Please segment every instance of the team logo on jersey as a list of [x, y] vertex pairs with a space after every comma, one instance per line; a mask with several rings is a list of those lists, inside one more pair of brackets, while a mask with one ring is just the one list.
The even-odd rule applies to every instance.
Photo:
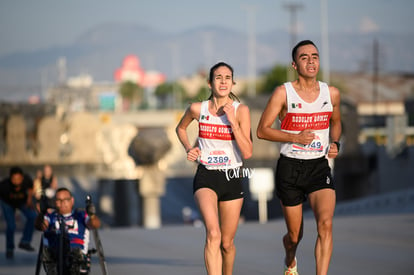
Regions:
[[302, 104], [300, 103], [293, 103], [291, 104], [292, 108], [300, 108], [298, 109], [302, 108]]
[[207, 115], [208, 116], [202, 115], [201, 118], [203, 120], [209, 120], [209, 116]]

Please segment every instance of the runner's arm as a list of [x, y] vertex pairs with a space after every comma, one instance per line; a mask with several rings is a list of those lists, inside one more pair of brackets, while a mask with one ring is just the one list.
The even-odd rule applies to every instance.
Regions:
[[330, 122], [330, 139], [332, 143], [329, 145], [331, 145], [329, 150], [328, 157], [333, 158], [335, 158], [339, 152], [337, 147], [335, 143], [332, 142], [339, 142], [342, 131], [341, 119], [340, 108], [340, 94], [338, 89], [334, 87], [330, 87], [331, 101], [333, 106], [333, 110]]
[[314, 136], [311, 130], [307, 129], [297, 134], [288, 133], [272, 127], [276, 119], [284, 116], [283, 112], [285, 111], [286, 107], [286, 88], [282, 85], [277, 87], [271, 96], [261, 116], [257, 129], [257, 138], [262, 139], [278, 142], [290, 142], [304, 144], [304, 145], [308, 144], [313, 140]]
[[249, 108], [245, 105], [241, 104], [237, 109], [237, 123], [232, 123], [231, 128], [232, 126], [232, 131], [235, 138], [237, 144], [244, 159], [249, 159], [252, 155], [253, 148], [251, 136], [251, 124], [250, 113]]
[[201, 153], [200, 149], [197, 147], [193, 147], [190, 142], [188, 137], [187, 130], [188, 127], [193, 120], [197, 120], [200, 113], [201, 107], [201, 103], [192, 103], [186, 110], [180, 121], [176, 127], [176, 133], [179, 140], [183, 146], [187, 154], [187, 159], [191, 161], [195, 161]]

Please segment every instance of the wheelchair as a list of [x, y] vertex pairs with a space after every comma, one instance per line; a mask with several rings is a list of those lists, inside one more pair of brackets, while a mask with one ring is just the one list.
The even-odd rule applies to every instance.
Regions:
[[63, 241], [61, 241], [53, 246], [47, 247], [43, 245], [43, 235], [39, 250], [38, 261], [36, 269], [36, 275], [40, 274], [40, 270], [42, 265], [44, 270], [47, 275], [88, 275], [90, 271], [91, 267], [91, 255], [97, 251], [94, 249], [88, 250], [88, 254], [84, 254], [80, 248], [71, 248], [68, 239], [63, 236], [56, 234], [58, 240], [63, 237]]
[[[94, 236], [96, 248], [88, 250], [86, 254], [79, 248], [71, 248], [66, 225], [64, 225], [62, 219], [58, 220], [60, 224], [59, 228], [65, 228], [64, 230], [57, 232], [44, 232], [42, 235], [38, 253], [38, 256], [35, 275], [39, 275], [42, 265], [47, 275], [88, 275], [91, 268], [91, 255], [97, 253], [99, 257], [101, 268], [104, 275], [108, 274], [103, 250], [98, 233], [96, 229], [92, 230]], [[91, 197], [87, 195], [86, 203], [87, 205], [92, 204]], [[44, 239], [48, 239], [48, 245], [44, 247]], [[80, 209], [76, 209], [78, 212]]]

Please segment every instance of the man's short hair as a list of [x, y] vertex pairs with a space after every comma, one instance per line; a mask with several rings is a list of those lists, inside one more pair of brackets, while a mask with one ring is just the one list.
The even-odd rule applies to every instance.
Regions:
[[55, 193], [56, 194], [60, 192], [65, 191], [69, 193], [71, 198], [72, 197], [73, 197], [72, 193], [71, 192], [68, 188], [64, 187], [61, 187], [57, 189]]
[[294, 46], [294, 48], [292, 50], [292, 61], [295, 61], [296, 63], [295, 58], [296, 54], [299, 47], [307, 45], [312, 45], [318, 50], [317, 46], [315, 45], [313, 41], [309, 40], [303, 40], [299, 42]]

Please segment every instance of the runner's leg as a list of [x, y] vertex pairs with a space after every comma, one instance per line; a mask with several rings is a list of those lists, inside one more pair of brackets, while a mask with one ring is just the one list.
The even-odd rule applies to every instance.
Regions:
[[316, 273], [318, 275], [323, 275], [327, 274], [332, 253], [333, 247], [332, 227], [335, 205], [336, 197], [334, 189], [322, 189], [309, 194], [309, 201], [314, 213], [316, 219], [317, 227], [318, 234], [315, 247]]
[[286, 266], [290, 267], [294, 267], [296, 264], [295, 260], [296, 250], [299, 243], [302, 238], [303, 234], [303, 223], [302, 204], [295, 206], [282, 206], [283, 213], [284, 215], [287, 228], [287, 232], [283, 239], [283, 243], [285, 250], [286, 255], [285, 258], [285, 262]]
[[221, 237], [218, 214], [218, 202], [216, 193], [212, 189], [206, 188], [199, 188], [194, 194], [194, 198], [202, 216], [205, 225], [206, 233], [206, 241], [205, 245], [204, 252], [205, 263], [208, 275], [217, 275], [222, 274], [222, 257], [220, 249]]
[[221, 201], [219, 204], [220, 221], [221, 233], [221, 247], [223, 258], [223, 275], [229, 275], [233, 274], [233, 270], [235, 257], [236, 253], [236, 248], [234, 244], [234, 240], [238, 226], [241, 208], [242, 208], [243, 200], [242, 198], [228, 201]]

